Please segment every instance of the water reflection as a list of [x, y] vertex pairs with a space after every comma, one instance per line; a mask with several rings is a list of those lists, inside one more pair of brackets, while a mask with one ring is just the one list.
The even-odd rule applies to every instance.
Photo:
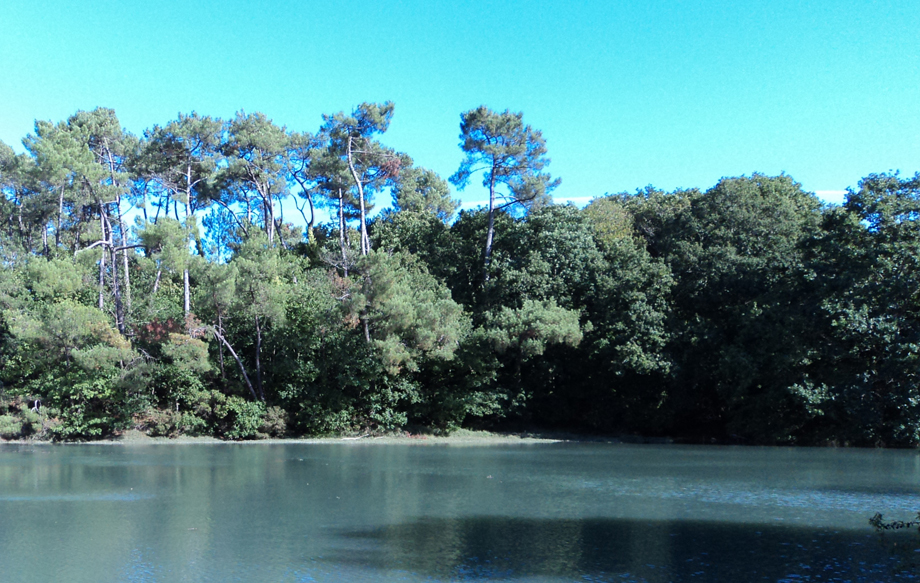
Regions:
[[886, 581], [917, 580], [914, 570], [918, 564], [916, 534], [881, 537], [865, 532], [767, 526], [753, 527], [719, 522], [682, 521], [676, 522], [596, 518], [583, 520], [523, 519], [482, 516], [466, 518], [444, 519], [431, 518], [370, 529], [341, 529], [337, 533], [343, 540], [324, 560], [335, 565], [371, 566], [382, 571], [398, 569], [439, 580], [555, 580], [676, 582], [681, 581]]
[[914, 452], [804, 449], [618, 446], [602, 444], [458, 447], [356, 444], [256, 444], [52, 447], [0, 446], [0, 582], [37, 583], [60, 580], [72, 583], [207, 581], [359, 582], [364, 581], [662, 581], [886, 581], [917, 580], [906, 561], [920, 558], [909, 538], [888, 534], [882, 544], [866, 522], [877, 510], [892, 518], [912, 518], [920, 507], [920, 459]]

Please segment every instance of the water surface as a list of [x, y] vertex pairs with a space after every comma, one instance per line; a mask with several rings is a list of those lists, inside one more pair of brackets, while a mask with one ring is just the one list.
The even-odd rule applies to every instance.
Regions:
[[867, 524], [877, 510], [892, 518], [912, 519], [920, 508], [920, 455], [905, 451], [580, 444], [451, 445], [358, 443], [277, 444], [0, 446], [0, 580], [5, 582], [340, 581], [911, 581], [920, 562], [920, 538], [915, 534], [879, 537]]

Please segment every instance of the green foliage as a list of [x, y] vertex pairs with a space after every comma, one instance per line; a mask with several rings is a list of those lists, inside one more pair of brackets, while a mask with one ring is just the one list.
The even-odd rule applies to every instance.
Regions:
[[452, 300], [448, 289], [430, 276], [422, 264], [409, 254], [396, 254], [372, 253], [359, 268], [362, 272], [358, 284], [351, 293], [346, 305], [354, 317], [368, 324], [368, 337], [387, 372], [396, 377], [403, 368], [416, 373], [422, 359], [451, 360], [464, 329], [464, 320], [461, 307]]
[[288, 433], [289, 417], [286, 411], [280, 407], [276, 406], [271, 406], [266, 408], [262, 418], [262, 422], [259, 430], [259, 434], [274, 438], [279, 438], [283, 437]]
[[253, 318], [259, 318], [283, 325], [285, 316], [283, 308], [287, 292], [286, 279], [283, 272], [283, 265], [278, 248], [272, 246], [266, 235], [255, 233], [246, 239], [231, 263], [236, 270], [235, 286], [236, 302], [233, 306], [240, 314]]
[[232, 440], [244, 440], [259, 437], [260, 431], [264, 421], [265, 407], [263, 403], [248, 401], [240, 397], [234, 396], [227, 397], [215, 393], [214, 398], [213, 412], [215, 419], [216, 429], [219, 435]]
[[635, 236], [633, 220], [625, 203], [616, 197], [609, 196], [594, 199], [584, 210], [584, 213], [592, 225], [595, 231], [595, 238], [604, 249], [612, 248], [622, 239]]
[[522, 307], [518, 309], [502, 308], [495, 314], [491, 314], [487, 317], [484, 335], [500, 355], [510, 350], [514, 352], [522, 362], [534, 356], [542, 356], [548, 345], [557, 344], [576, 346], [581, 342], [583, 335], [579, 323], [578, 313], [560, 307], [552, 300], [544, 302], [525, 300]]
[[630, 371], [640, 374], [668, 373], [672, 364], [665, 351], [671, 338], [667, 327], [671, 306], [671, 290], [675, 282], [670, 270], [662, 261], [653, 259], [644, 248], [638, 247], [632, 239], [619, 239], [609, 245], [607, 252], [608, 268], [598, 276], [597, 285], [588, 300], [590, 318], [594, 325], [594, 353], [608, 363], [605, 369], [619, 377]]
[[604, 268], [598, 273], [595, 286], [588, 294], [585, 307], [586, 314], [593, 326], [585, 335], [583, 356], [573, 363], [570, 383], [579, 385], [582, 389], [564, 404], [555, 399], [554, 411], [562, 411], [578, 420], [581, 425], [604, 431], [619, 430], [638, 432], [661, 433], [670, 421], [668, 413], [673, 357], [668, 350], [672, 339], [669, 321], [672, 315], [672, 290], [675, 282], [669, 267], [659, 259], [655, 259], [635, 239], [626, 237], [606, 243]]
[[198, 435], [206, 432], [207, 425], [205, 420], [191, 413], [183, 413], [170, 410], [163, 410], [151, 409], [135, 417], [135, 426], [143, 428], [147, 434], [153, 437], [176, 437], [180, 435]]
[[[465, 188], [474, 172], [484, 171], [483, 185], [489, 189], [488, 224], [484, 248], [484, 271], [483, 280], [488, 281], [494, 234], [495, 215], [498, 210], [507, 208], [512, 212], [521, 210], [528, 212], [540, 208], [551, 201], [550, 193], [560, 184], [560, 179], [553, 180], [543, 169], [551, 162], [546, 156], [546, 148], [541, 132], [523, 124], [521, 113], [513, 113], [507, 110], [502, 113], [494, 112], [484, 106], [461, 114], [461, 148], [466, 155], [459, 168], [449, 180], [460, 188]], [[496, 199], [504, 200], [503, 204], [497, 205]]]
[[0, 439], [9, 439], [7, 440], [30, 438], [43, 435], [46, 430], [46, 419], [49, 411], [36, 400], [33, 405], [20, 397], [6, 397], [0, 394]]
[[23, 423], [18, 419], [10, 415], [0, 415], [0, 438], [5, 439], [16, 439], [22, 435]]
[[44, 383], [35, 386], [36, 389], [44, 389], [49, 396], [49, 401], [60, 404], [60, 425], [54, 430], [56, 438], [67, 440], [99, 438], [110, 434], [121, 425], [116, 405], [120, 402], [115, 378], [101, 375], [92, 375], [82, 371], [75, 371], [56, 379], [46, 378]]
[[[652, 188], [597, 198], [584, 209], [549, 204], [552, 188], [545, 140], [516, 113], [477, 108], [461, 115], [462, 163], [450, 181], [463, 189], [479, 171], [490, 194], [487, 208], [459, 213], [446, 181], [378, 141], [392, 120], [394, 105], [384, 101], [325, 116], [316, 133], [289, 131], [261, 114], [240, 114], [225, 122], [193, 113], [147, 131], [141, 141], [125, 132], [111, 109], [83, 110], [58, 123], [38, 121], [21, 154], [0, 143], [0, 438], [93, 439], [133, 426], [155, 435], [210, 434], [230, 439], [396, 429], [412, 424], [447, 430], [470, 425], [533, 424], [579, 430], [664, 434], [747, 443], [821, 443], [920, 446], [920, 297], [920, 176], [869, 175], [839, 208], [825, 207], [786, 175], [724, 178], [710, 189], [666, 193]], [[292, 188], [307, 234], [282, 219]], [[367, 222], [375, 197], [391, 195], [394, 205]], [[324, 207], [334, 216], [331, 224], [315, 225], [315, 210]]]
[[816, 306], [815, 331], [823, 341], [812, 356], [807, 383], [803, 383], [803, 390], [817, 416], [816, 425], [825, 439], [859, 444], [915, 446], [920, 444], [920, 393], [918, 389], [917, 366], [920, 361], [920, 315], [917, 292], [920, 276], [920, 175], [905, 180], [895, 175], [870, 175], [861, 182], [859, 190], [850, 192], [843, 208], [827, 214], [823, 237], [812, 246], [811, 264], [815, 272], [812, 301]]
[[60, 300], [73, 299], [79, 296], [82, 290], [85, 274], [80, 266], [67, 259], [53, 259], [48, 261], [42, 260], [30, 261], [23, 271], [23, 284], [30, 294], [32, 299], [41, 302]]
[[146, 256], [157, 264], [157, 268], [173, 272], [181, 272], [189, 267], [190, 262], [187, 235], [183, 226], [177, 220], [164, 216], [155, 223], [145, 223], [138, 231], [138, 237], [146, 249]]
[[455, 243], [451, 235], [451, 228], [443, 222], [433, 213], [404, 211], [395, 213], [384, 211], [371, 226], [371, 234], [377, 250], [390, 253], [406, 252], [416, 256], [425, 263], [431, 273], [443, 280], [456, 266], [445, 260]]
[[[525, 401], [535, 393], [541, 392], [552, 380], [544, 378], [541, 384], [533, 384], [524, 380], [530, 381], [536, 376], [530, 365], [535, 362], [542, 373], [545, 369], [536, 357], [542, 357], [549, 347], [557, 344], [576, 348], [583, 338], [583, 331], [579, 321], [579, 312], [557, 306], [554, 300], [543, 301], [525, 300], [520, 308], [503, 307], [496, 311], [485, 314], [483, 326], [474, 332], [474, 336], [491, 348], [497, 356], [499, 367], [506, 367], [505, 373], [496, 377], [503, 390], [503, 414], [523, 407]], [[554, 371], [550, 370], [549, 376], [554, 377]]]
[[162, 354], [170, 360], [172, 364], [181, 370], [187, 370], [197, 375], [201, 375], [210, 371], [212, 367], [209, 359], [207, 342], [182, 334], [170, 333], [168, 342], [162, 345]]
[[393, 189], [393, 211], [398, 214], [410, 213], [432, 215], [444, 223], [448, 223], [460, 206], [458, 201], [451, 198], [448, 183], [441, 178], [433, 171], [422, 168], [413, 167], [400, 170], [398, 178]]
[[[97, 345], [102, 344], [117, 350], [126, 350], [129, 344], [109, 325], [107, 316], [96, 308], [81, 305], [69, 300], [58, 302], [38, 305], [35, 311], [18, 311], [8, 310], [4, 315], [13, 335], [20, 341], [38, 344], [44, 348], [46, 358], [61, 359], [68, 364], [74, 356], [74, 351], [87, 350], [87, 344]], [[90, 363], [91, 368], [96, 364]]]
[[[507, 110], [499, 114], [483, 106], [461, 114], [460, 146], [466, 155], [459, 169], [451, 178], [451, 182], [461, 188], [467, 185], [473, 173], [479, 170], [484, 170], [483, 186], [490, 188], [491, 197], [499, 196], [510, 203], [522, 206], [529, 210], [538, 208], [548, 202], [550, 192], [560, 183], [559, 179], [553, 180], [542, 170], [549, 162], [541, 132], [523, 124], [523, 114]], [[503, 185], [508, 189], [503, 192], [495, 190], [495, 185]], [[494, 209], [490, 201], [490, 212]]]
[[486, 287], [507, 289], [502, 293], [494, 293], [493, 297], [502, 297], [501, 305], [514, 305], [524, 299], [554, 300], [566, 309], [580, 309], [596, 284], [598, 275], [604, 271], [604, 256], [596, 245], [595, 234], [582, 212], [573, 206], [552, 205], [533, 212], [511, 232], [507, 234], [504, 248], [494, 260], [502, 264], [494, 266], [495, 274]]

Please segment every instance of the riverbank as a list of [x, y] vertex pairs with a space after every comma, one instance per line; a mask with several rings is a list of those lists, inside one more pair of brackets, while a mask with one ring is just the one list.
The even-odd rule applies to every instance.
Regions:
[[295, 437], [240, 441], [223, 440], [208, 436], [152, 437], [141, 431], [129, 430], [109, 438], [91, 441], [55, 442], [39, 440], [0, 440], [0, 444], [35, 444], [44, 443], [114, 445], [195, 444], [280, 444], [303, 443], [309, 444], [332, 443], [454, 445], [528, 444], [570, 442], [623, 443], [674, 443], [668, 438], [645, 438], [634, 436], [601, 436], [552, 431], [498, 432], [461, 429], [446, 435], [400, 432], [378, 435], [367, 434], [317, 437]]

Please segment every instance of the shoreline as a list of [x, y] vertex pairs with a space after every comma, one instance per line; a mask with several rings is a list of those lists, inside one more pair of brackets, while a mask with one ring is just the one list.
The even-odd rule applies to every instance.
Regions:
[[139, 430], [129, 430], [110, 438], [88, 441], [12, 440], [0, 440], [0, 444], [33, 445], [94, 445], [117, 446], [155, 445], [262, 444], [270, 445], [287, 444], [321, 444], [342, 443], [365, 444], [462, 445], [538, 444], [573, 442], [584, 443], [637, 444], [674, 444], [675, 440], [663, 438], [652, 439], [635, 436], [596, 436], [562, 432], [496, 432], [462, 429], [447, 435], [438, 435], [402, 433], [375, 435], [277, 438], [233, 441], [207, 436], [152, 437]]

